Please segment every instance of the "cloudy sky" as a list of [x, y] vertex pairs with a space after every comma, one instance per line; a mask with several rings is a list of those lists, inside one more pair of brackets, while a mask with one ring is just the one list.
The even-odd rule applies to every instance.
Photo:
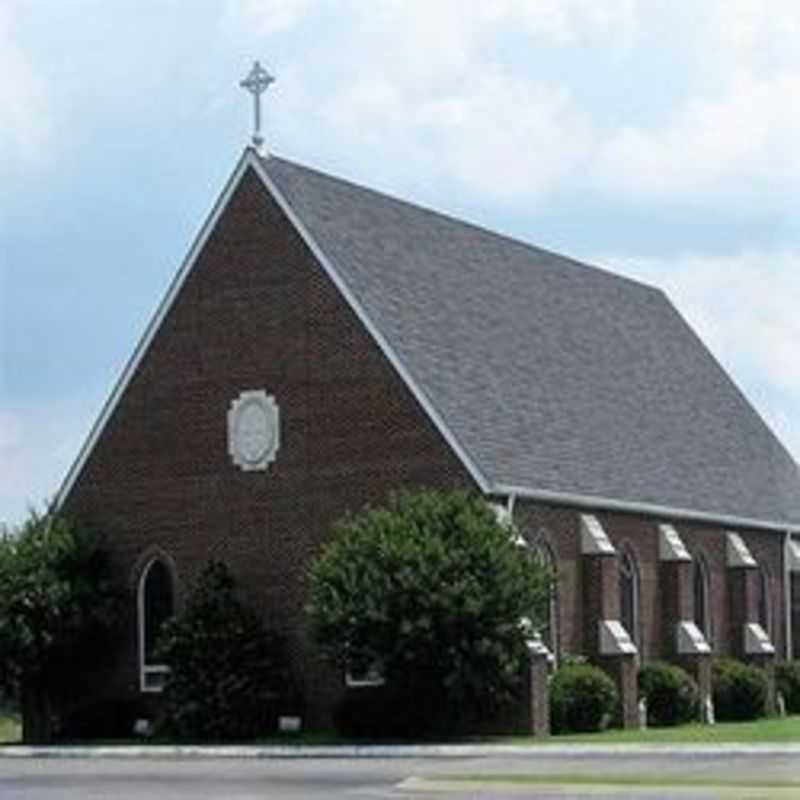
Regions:
[[265, 102], [267, 142], [275, 152], [554, 249], [663, 286], [796, 458], [800, 458], [800, 191], [800, 4], [793, 0], [222, 0], [0, 0], [0, 521], [17, 522], [28, 507], [53, 495], [250, 133], [251, 104], [237, 84], [257, 56], [278, 77]]

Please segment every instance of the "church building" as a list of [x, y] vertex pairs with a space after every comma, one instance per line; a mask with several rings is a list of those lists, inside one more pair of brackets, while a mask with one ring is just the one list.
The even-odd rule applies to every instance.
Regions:
[[766, 665], [800, 653], [800, 544], [800, 478], [797, 465], [661, 290], [265, 153], [258, 140], [246, 148], [61, 487], [58, 504], [68, 515], [105, 535], [131, 608], [125, 647], [105, 690], [124, 697], [157, 700], [168, 668], [152, 656], [157, 624], [177, 607], [208, 558], [229, 564], [246, 598], [270, 626], [287, 634], [307, 727], [324, 727], [347, 679], [319, 661], [306, 627], [307, 564], [329, 538], [334, 521], [403, 487], [461, 488], [482, 494], [555, 572], [548, 629], [541, 633], [556, 663], [567, 655], [586, 655], [614, 675], [622, 689], [625, 724], [636, 725], [636, 667], [653, 659], [670, 659], [692, 670], [707, 696], [710, 657], [728, 655]]

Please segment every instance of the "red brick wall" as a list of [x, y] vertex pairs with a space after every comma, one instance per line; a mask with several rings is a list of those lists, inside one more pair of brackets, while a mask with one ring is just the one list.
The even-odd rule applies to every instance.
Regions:
[[[180, 584], [185, 588], [209, 557], [225, 560], [237, 574], [248, 600], [263, 613], [269, 624], [288, 632], [305, 694], [313, 710], [321, 693], [337, 690], [340, 683], [310, 658], [303, 623], [306, 594], [305, 567], [330, 534], [332, 522], [348, 511], [382, 501], [390, 490], [405, 486], [473, 486], [469, 476], [256, 177], [248, 171], [207, 242], [193, 270], [133, 378], [67, 500], [66, 510], [109, 536], [119, 572], [130, 588], [133, 611], [137, 559], [151, 547], [158, 546], [174, 558]], [[275, 397], [280, 409], [280, 450], [267, 472], [242, 472], [231, 463], [227, 450], [227, 410], [241, 390], [263, 388]], [[135, 625], [132, 617], [116, 683], [136, 692]]]
[[[705, 556], [709, 570], [713, 646], [715, 655], [732, 655], [736, 650], [733, 636], [741, 636], [741, 630], [731, 631], [729, 592], [732, 580], [726, 564], [725, 529], [715, 525], [656, 519], [636, 514], [595, 512], [618, 552], [625, 548], [635, 556], [640, 578], [640, 617], [641, 655], [646, 660], [666, 657], [669, 652], [661, 611], [665, 591], [670, 590], [659, 581], [658, 540], [658, 522], [672, 522], [691, 554]], [[549, 542], [559, 562], [558, 601], [561, 650], [567, 653], [580, 653], [583, 649], [583, 632], [585, 608], [580, 595], [584, 569], [580, 553], [579, 510], [518, 500], [514, 520], [530, 538], [540, 534]], [[784, 602], [782, 580], [784, 538], [780, 533], [738, 529], [759, 565], [765, 567], [770, 579], [771, 639], [780, 658], [784, 653]], [[748, 611], [754, 620], [755, 609]]]
[[[143, 556], [156, 546], [174, 558], [180, 588], [185, 589], [209, 557], [223, 559], [233, 568], [247, 597], [271, 625], [287, 632], [312, 725], [322, 723], [342, 679], [320, 665], [308, 643], [304, 627], [305, 568], [343, 512], [382, 501], [390, 490], [403, 486], [472, 487], [473, 481], [252, 172], [243, 178], [66, 501], [66, 510], [109, 536], [121, 579], [127, 583], [132, 613], [135, 587]], [[519, 502], [516, 519], [530, 534], [542, 528], [559, 561], [559, 614], [562, 651], [576, 653], [582, 651], [582, 579], [577, 510]], [[281, 416], [281, 447], [268, 472], [242, 472], [231, 464], [227, 451], [227, 409], [242, 390], [264, 388], [277, 399]], [[659, 605], [658, 535], [655, 521], [639, 515], [597, 513], [616, 547], [630, 549], [639, 566], [642, 653], [646, 659], [664, 656]], [[709, 563], [716, 652], [730, 652], [724, 534], [718, 526], [675, 524], [690, 552], [704, 552]], [[780, 590], [782, 537], [776, 534], [740, 530], [757, 559], [768, 566], [772, 581], [773, 643], [780, 649], [783, 643], [783, 598]], [[131, 616], [115, 682], [117, 689], [138, 694], [135, 626]]]

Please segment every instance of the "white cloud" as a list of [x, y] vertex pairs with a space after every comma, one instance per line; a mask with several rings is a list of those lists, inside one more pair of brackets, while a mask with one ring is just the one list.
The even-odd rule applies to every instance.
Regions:
[[800, 408], [800, 361], [796, 344], [800, 339], [800, 317], [797, 313], [797, 299], [800, 295], [800, 252], [751, 252], [731, 257], [686, 256], [671, 259], [667, 258], [638, 259], [606, 257], [597, 262], [610, 264], [620, 271], [662, 287], [719, 360], [731, 373], [793, 453], [800, 461], [800, 419], [787, 413], [786, 408]]
[[595, 178], [606, 187], [626, 191], [638, 196], [684, 198], [721, 194], [752, 197], [755, 192], [785, 190], [800, 183], [800, 160], [796, 143], [800, 137], [800, 69], [761, 80], [743, 71], [734, 75], [723, 96], [708, 100], [689, 100], [662, 128], [624, 127], [613, 134], [607, 143], [599, 147], [594, 167]]
[[226, 24], [237, 34], [248, 38], [266, 36], [288, 31], [297, 25], [308, 13], [311, 5], [310, 0], [228, 0], [225, 13]]
[[108, 382], [105, 378], [78, 388], [75, 392], [29, 404], [23, 411], [0, 411], [0, 524], [14, 525], [20, 522], [31, 507], [41, 508], [42, 504], [54, 498], [67, 472], [85, 439], [108, 392]]
[[[534, 199], [554, 189], [571, 188], [636, 199], [705, 202], [779, 193], [782, 197], [800, 189], [800, 4], [786, 0], [710, 0], [701, 6], [688, 2], [675, 4], [670, 15], [634, 0], [489, 0], [466, 4], [461, 0], [349, 0], [335, 5], [336, 34], [325, 36], [329, 5], [298, 0], [230, 0], [226, 12], [241, 35], [267, 37], [303, 24], [309, 38], [283, 61], [282, 70], [295, 76], [291, 109], [320, 140], [329, 135], [366, 154], [392, 152], [396, 159], [450, 177], [481, 192]], [[596, 58], [606, 62], [622, 56], [631, 78], [628, 115], [615, 117], [611, 125], [583, 103]], [[636, 101], [662, 89], [635, 76], [640, 64], [650, 60], [653, 40], [663, 48], [662, 59], [690, 72], [684, 87], [653, 115], [641, 110]], [[561, 78], [556, 70], [537, 76], [524, 52], [526, 42], [533, 55], [570, 66]]]
[[45, 76], [41, 75], [33, 62], [17, 41], [15, 34], [16, 18], [21, 6], [13, 0], [6, 0], [0, 7], [0, 170], [21, 161], [28, 163], [40, 158], [51, 138], [52, 124], [48, 108], [48, 92]]

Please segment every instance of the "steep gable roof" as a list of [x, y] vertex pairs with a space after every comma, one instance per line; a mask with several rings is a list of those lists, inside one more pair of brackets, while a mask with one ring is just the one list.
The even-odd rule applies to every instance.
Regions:
[[795, 462], [660, 290], [554, 254], [278, 158], [261, 163], [266, 174], [386, 341], [493, 492], [517, 491], [542, 496], [577, 495], [589, 502], [607, 500], [726, 518], [770, 522], [789, 527], [800, 524], [800, 476]]
[[58, 499], [63, 502], [245, 170], [254, 169], [485, 493], [527, 495], [548, 500], [782, 529], [800, 529], [800, 481], [796, 464], [660, 290], [554, 254], [275, 157], [265, 161], [248, 149], [238, 164], [121, 377], [63, 485]]

